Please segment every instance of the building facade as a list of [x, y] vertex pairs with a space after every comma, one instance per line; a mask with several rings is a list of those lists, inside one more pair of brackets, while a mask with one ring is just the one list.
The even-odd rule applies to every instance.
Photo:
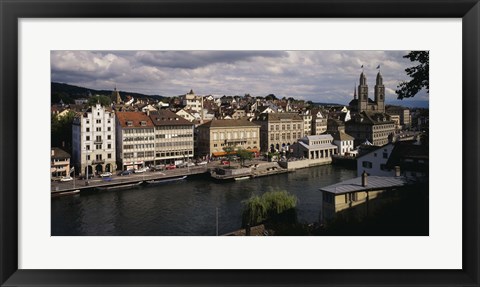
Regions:
[[154, 164], [160, 163], [165, 164], [175, 164], [181, 161], [182, 162], [190, 161], [194, 156], [194, 124], [174, 113], [168, 110], [161, 110], [157, 112], [150, 113], [149, 116], [154, 126], [155, 142], [155, 149]]
[[70, 154], [69, 154], [65, 151], [59, 148], [55, 147], [51, 148], [51, 179], [70, 175]]
[[259, 115], [254, 122], [260, 125], [260, 133], [261, 151], [266, 152], [287, 151], [289, 146], [304, 136], [304, 126], [303, 128], [304, 121], [301, 115], [294, 113], [265, 113]]
[[233, 147], [245, 149], [254, 152], [258, 152], [260, 145], [260, 126], [247, 120], [213, 120], [197, 127], [197, 147], [199, 156], [211, 156], [222, 155], [224, 152], [224, 147]]
[[106, 108], [97, 103], [96, 105], [89, 108], [86, 112], [77, 114], [74, 119], [72, 126], [72, 155], [73, 163], [79, 175], [84, 175], [88, 172], [90, 174], [99, 174], [105, 172], [112, 172], [116, 170], [116, 149], [115, 142], [116, 138], [115, 129], [115, 113], [108, 108]]
[[116, 112], [116, 138], [117, 158], [116, 158], [118, 166], [121, 170], [133, 169], [137, 169], [148, 166], [153, 165], [155, 158], [155, 131], [153, 122], [147, 114], [140, 112]]
[[322, 135], [316, 135], [306, 136], [300, 139], [294, 144], [290, 146], [290, 154], [297, 158], [302, 158], [312, 160], [317, 160], [319, 159], [331, 161], [332, 155], [337, 154], [337, 147], [332, 144], [333, 138], [330, 134], [326, 134]]
[[345, 123], [345, 132], [355, 138], [355, 146], [359, 145], [367, 140], [375, 146], [382, 146], [388, 143], [392, 139], [395, 132], [395, 122], [391, 120], [390, 116], [384, 113], [361, 112], [353, 117], [352, 120]]

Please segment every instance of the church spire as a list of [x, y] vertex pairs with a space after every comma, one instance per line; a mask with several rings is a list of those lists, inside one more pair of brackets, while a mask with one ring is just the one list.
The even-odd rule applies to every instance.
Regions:
[[356, 88], [356, 84], [355, 82], [354, 89], [354, 100], [358, 99], [357, 98]]

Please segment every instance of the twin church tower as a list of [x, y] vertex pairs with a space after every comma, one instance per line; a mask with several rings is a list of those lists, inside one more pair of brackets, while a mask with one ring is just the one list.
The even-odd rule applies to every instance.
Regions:
[[[349, 105], [352, 110], [356, 110], [359, 114], [364, 111], [368, 112], [385, 113], [385, 87], [383, 84], [383, 77], [379, 71], [376, 78], [376, 82], [374, 90], [374, 101], [368, 98], [368, 89], [367, 80], [365, 75], [362, 70], [359, 81], [358, 89], [355, 90], [354, 91], [354, 100], [351, 101]], [[358, 99], [357, 98], [357, 91], [358, 90]]]

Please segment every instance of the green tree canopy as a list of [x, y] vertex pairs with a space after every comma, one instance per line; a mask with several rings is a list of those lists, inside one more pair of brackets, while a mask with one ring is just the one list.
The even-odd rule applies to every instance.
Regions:
[[253, 158], [253, 154], [252, 152], [242, 148], [239, 148], [236, 153], [237, 153], [237, 155], [240, 159], [242, 165], [244, 165], [246, 160], [251, 160]]
[[89, 106], [94, 106], [98, 103], [97, 102], [101, 104], [102, 106], [106, 107], [110, 106], [111, 102], [111, 98], [107, 96], [103, 95], [96, 95], [91, 97], [90, 97], [87, 102]]
[[407, 58], [412, 62], [418, 62], [419, 64], [415, 66], [405, 69], [406, 74], [411, 77], [411, 81], [404, 81], [399, 84], [396, 91], [397, 97], [399, 99], [414, 97], [421, 89], [425, 88], [428, 94], [429, 92], [429, 51], [411, 51], [410, 53], [402, 57]]
[[71, 153], [72, 135], [72, 124], [75, 116], [75, 112], [69, 111], [66, 115], [62, 116], [54, 115], [56, 114], [51, 114], [51, 147], [58, 147], [63, 149], [69, 153]]
[[269, 191], [260, 196], [255, 195], [243, 202], [244, 206], [242, 218], [242, 224], [244, 227], [248, 225], [253, 226], [257, 225], [268, 220], [275, 222], [284, 222], [291, 223], [296, 222], [296, 213], [295, 208], [297, 203], [297, 199], [295, 195], [292, 195], [285, 191]]

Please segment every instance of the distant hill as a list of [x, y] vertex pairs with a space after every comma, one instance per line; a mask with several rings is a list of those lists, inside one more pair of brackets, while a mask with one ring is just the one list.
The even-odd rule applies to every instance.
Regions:
[[[112, 90], [98, 90], [61, 83], [51, 82], [51, 104], [58, 103], [61, 99], [65, 104], [69, 103], [73, 103], [75, 99], [83, 98], [87, 98], [91, 96], [98, 95], [102, 95], [109, 96], [112, 94]], [[122, 99], [125, 100], [126, 96], [129, 95], [135, 98], [148, 98], [152, 99], [161, 100], [166, 98], [160, 95], [148, 95], [132, 92], [119, 91]]]

